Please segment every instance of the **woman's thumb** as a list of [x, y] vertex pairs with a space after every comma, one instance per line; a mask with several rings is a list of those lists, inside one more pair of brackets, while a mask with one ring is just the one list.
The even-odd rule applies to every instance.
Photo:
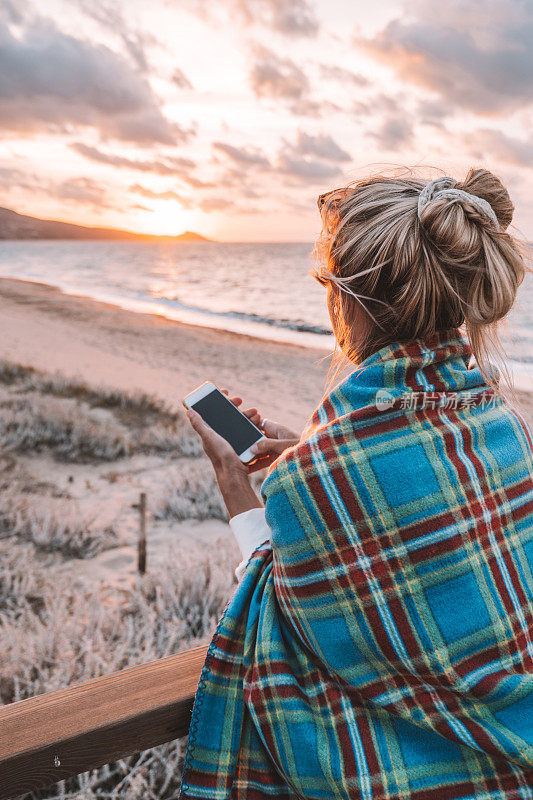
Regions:
[[197, 433], [202, 434], [209, 428], [199, 413], [192, 409], [186, 409], [186, 414], [193, 428]]
[[273, 455], [271, 454], [279, 455], [286, 449], [293, 444], [292, 440], [282, 440], [269, 438], [265, 438], [257, 442], [251, 447], [251, 451], [255, 454], [260, 455]]

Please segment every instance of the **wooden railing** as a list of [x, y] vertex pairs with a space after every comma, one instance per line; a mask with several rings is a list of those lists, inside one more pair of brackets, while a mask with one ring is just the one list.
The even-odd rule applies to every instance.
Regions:
[[206, 653], [206, 647], [198, 647], [186, 652], [91, 680], [77, 685], [0, 707], [0, 800], [17, 796], [49, 785], [128, 755], [187, 735], [195, 692]]

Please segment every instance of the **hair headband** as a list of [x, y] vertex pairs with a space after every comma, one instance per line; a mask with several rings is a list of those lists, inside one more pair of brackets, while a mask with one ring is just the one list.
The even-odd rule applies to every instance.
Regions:
[[418, 200], [418, 215], [420, 219], [423, 208], [429, 203], [436, 198], [463, 199], [468, 200], [471, 204], [477, 207], [484, 215], [499, 228], [499, 223], [493, 208], [485, 199], [453, 187], [457, 183], [455, 179], [445, 176], [429, 182], [421, 191]]

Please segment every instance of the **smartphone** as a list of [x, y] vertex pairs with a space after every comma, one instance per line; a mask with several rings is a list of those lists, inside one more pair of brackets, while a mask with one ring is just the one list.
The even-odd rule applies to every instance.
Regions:
[[228, 398], [213, 382], [205, 382], [183, 399], [183, 404], [187, 407], [197, 411], [207, 424], [229, 442], [243, 463], [248, 463], [258, 456], [250, 452], [250, 447], [265, 437], [262, 431], [253, 424]]

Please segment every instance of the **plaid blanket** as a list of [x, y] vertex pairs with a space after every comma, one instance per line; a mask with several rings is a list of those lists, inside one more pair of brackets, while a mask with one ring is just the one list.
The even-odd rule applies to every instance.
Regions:
[[298, 445], [285, 452], [270, 469], [261, 489], [273, 538], [252, 553], [243, 578], [227, 606], [209, 648], [195, 700], [180, 798], [259, 800], [279, 798], [382, 800], [533, 800], [533, 473], [531, 436], [523, 420], [484, 384], [478, 368], [468, 369], [470, 349], [456, 329], [426, 340], [388, 346], [369, 358], [319, 403]]

